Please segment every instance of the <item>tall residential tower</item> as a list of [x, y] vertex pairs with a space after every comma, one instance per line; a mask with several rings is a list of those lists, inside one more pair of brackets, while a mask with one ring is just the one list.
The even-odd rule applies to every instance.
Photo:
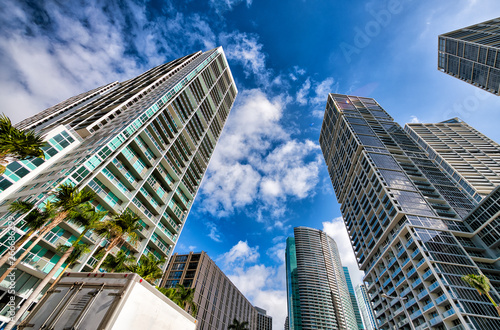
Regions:
[[[320, 139], [320, 143], [334, 188], [360, 269], [366, 273], [364, 280], [373, 305], [378, 328], [383, 329], [409, 329], [411, 324], [415, 329], [500, 329], [500, 319], [496, 311], [486, 297], [480, 295], [460, 278], [467, 274], [477, 274], [490, 269], [499, 269], [495, 253], [480, 241], [472, 240], [473, 230], [464, 220], [474, 208], [476, 203], [449, 174], [440, 167], [373, 99], [346, 95], [329, 94]], [[498, 294], [494, 284], [491, 294], [498, 301]], [[479, 255], [474, 254], [476, 250], [484, 251]]]
[[[237, 93], [223, 50], [220, 47], [206, 52], [198, 52], [156, 67], [132, 79], [122, 82], [115, 82], [71, 98], [39, 113], [17, 124], [17, 128], [34, 130], [43, 135], [47, 143], [44, 148], [46, 160], [36, 159], [10, 163], [0, 181], [0, 212], [2, 228], [0, 235], [0, 252], [5, 251], [8, 228], [4, 227], [8, 219], [14, 219], [17, 235], [23, 235], [27, 229], [21, 215], [8, 213], [9, 204], [15, 200], [25, 200], [40, 204], [46, 200], [51, 191], [62, 183], [69, 183], [96, 193], [95, 206], [114, 215], [127, 209], [141, 217], [142, 229], [137, 232], [140, 239], [137, 245], [126, 244], [121, 248], [128, 251], [137, 259], [142, 255], [151, 253], [158, 258], [164, 257], [168, 260], [176, 243]], [[72, 242], [83, 230], [70, 223], [63, 223], [45, 236], [38, 246], [33, 249], [18, 267], [16, 274], [17, 305], [22, 302], [59, 259], [56, 250], [57, 245]], [[93, 256], [101, 242], [93, 235], [87, 235], [83, 240], [91, 246], [91, 252], [78, 260], [72, 271], [89, 271], [97, 261]], [[6, 280], [0, 286], [0, 314], [6, 314]]]
[[494, 94], [499, 96], [500, 90], [500, 18], [496, 18], [488, 21], [443, 34], [439, 36], [438, 57], [438, 69], [443, 72], [458, 78]]
[[297, 226], [294, 230], [294, 238], [288, 238], [286, 244], [286, 264], [287, 286], [288, 316], [290, 330], [315, 329], [336, 329], [357, 330], [358, 326], [338, 249], [335, 241], [320, 230]]

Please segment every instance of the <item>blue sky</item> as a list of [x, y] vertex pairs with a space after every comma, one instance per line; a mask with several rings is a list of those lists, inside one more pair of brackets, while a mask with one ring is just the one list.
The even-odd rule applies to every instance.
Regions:
[[412, 121], [435, 122], [458, 116], [496, 141], [500, 141], [498, 126], [500, 117], [499, 98], [437, 71], [437, 35], [445, 32], [500, 16], [500, 7], [496, 0], [430, 0], [352, 1], [315, 0], [278, 1], [274, 0], [140, 1], [30, 1], [0, 0], [0, 109], [17, 122], [71, 96], [115, 80], [125, 80], [159, 64], [193, 52], [223, 46], [239, 90], [238, 96], [176, 249], [177, 252], [206, 251], [253, 303], [268, 310], [277, 329], [283, 326], [286, 309], [284, 266], [283, 262], [285, 237], [293, 235], [293, 226], [307, 226], [324, 230], [338, 241], [344, 264], [350, 267], [354, 283], [360, 283], [360, 278], [317, 141], [328, 91], [373, 97], [401, 124]]

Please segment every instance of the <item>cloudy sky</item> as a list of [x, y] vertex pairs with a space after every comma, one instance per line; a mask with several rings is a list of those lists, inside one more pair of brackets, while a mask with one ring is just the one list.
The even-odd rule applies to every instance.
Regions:
[[128, 79], [152, 67], [193, 52], [223, 46], [238, 87], [239, 93], [177, 247], [176, 252], [206, 251], [254, 304], [266, 309], [273, 318], [275, 329], [282, 328], [286, 311], [284, 264], [285, 238], [292, 235], [294, 226], [307, 226], [324, 230], [338, 242], [344, 265], [349, 265], [355, 284], [361, 280], [318, 145], [319, 132], [328, 92], [374, 97], [401, 124], [413, 121], [436, 122], [458, 116], [493, 139], [499, 141], [500, 99], [483, 91], [437, 71], [437, 35], [445, 32], [500, 16], [498, 0], [411, 0], [369, 1], [304, 0], [286, 1], [269, 0], [89, 1], [38, 1], [0, 0], [0, 110], [17, 122], [71, 96], [110, 82]]

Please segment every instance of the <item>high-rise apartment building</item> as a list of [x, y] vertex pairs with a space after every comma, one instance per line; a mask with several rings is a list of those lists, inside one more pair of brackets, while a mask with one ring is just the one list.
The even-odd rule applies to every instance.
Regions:
[[[48, 144], [44, 148], [46, 158], [12, 162], [0, 179], [0, 214], [1, 218], [0, 252], [5, 252], [8, 229], [5, 225], [8, 219], [13, 219], [18, 234], [23, 235], [27, 230], [21, 216], [8, 212], [9, 204], [15, 200], [25, 200], [41, 204], [60, 183], [69, 183], [96, 193], [95, 205], [100, 209], [115, 214], [128, 209], [142, 218], [142, 229], [138, 231], [139, 241], [136, 245], [125, 244], [122, 248], [133, 254], [136, 258], [151, 253], [157, 257], [169, 258], [176, 243], [237, 93], [223, 50], [220, 47], [206, 52], [198, 52], [154, 68], [132, 79], [122, 82], [115, 82], [71, 98], [20, 122], [16, 127], [34, 130], [43, 135]], [[46, 235], [16, 269], [17, 306], [53, 267], [60, 257], [55, 253], [57, 245], [72, 242], [83, 230], [70, 223], [63, 223]], [[95, 236], [89, 234], [82, 240], [91, 246], [92, 252], [81, 258], [72, 269], [74, 271], [90, 271], [97, 261], [93, 256], [101, 244]], [[4, 282], [0, 288], [0, 314], [5, 315], [8, 299]]]
[[374, 315], [373, 310], [371, 306], [371, 301], [369, 297], [364, 284], [356, 285], [356, 296], [358, 304], [360, 310], [364, 325], [366, 330], [376, 330], [377, 328]]
[[343, 269], [345, 278], [353, 308], [356, 319], [357, 325], [358, 325], [358, 329], [363, 330], [365, 329], [362, 319], [355, 292], [351, 279], [348, 267], [343, 266]]
[[443, 34], [439, 36], [438, 57], [438, 69], [443, 72], [463, 80], [467, 82], [499, 96], [500, 78], [500, 57], [499, 53], [500, 47], [500, 18], [496, 18], [488, 21]]
[[454, 178], [468, 195], [478, 202], [490, 193], [496, 187], [500, 185], [500, 145], [458, 118], [454, 118], [449, 120], [434, 124], [410, 123], [405, 125], [405, 130], [446, 172]]
[[305, 227], [295, 227], [294, 232], [294, 237], [288, 237], [286, 244], [286, 264], [287, 286], [288, 316], [290, 330], [315, 329], [346, 329], [353, 330], [358, 329], [356, 318], [341, 262], [339, 252], [335, 241], [323, 232], [319, 230]]
[[[240, 322], [248, 322], [249, 330], [258, 330], [259, 320], [258, 316], [259, 312], [245, 297], [208, 255], [204, 252], [198, 253], [191, 252], [188, 254], [179, 255], [176, 253], [172, 256], [160, 286], [170, 288], [180, 284], [188, 288], [192, 288], [195, 290], [194, 297], [194, 301], [197, 306], [197, 313], [196, 317], [198, 330], [226, 330], [235, 318]], [[191, 313], [189, 305], [186, 310]]]
[[267, 314], [266, 310], [263, 309], [255, 306], [255, 308], [257, 312], [257, 330], [272, 330], [272, 317], [268, 315]]
[[[320, 139], [320, 143], [333, 185], [360, 269], [365, 271], [365, 281], [373, 306], [379, 329], [409, 329], [411, 324], [416, 329], [500, 329], [500, 318], [488, 299], [480, 295], [460, 278], [464, 275], [485, 272], [499, 272], [497, 257], [481, 240], [472, 240], [473, 232], [465, 219], [475, 207], [476, 202], [463, 191], [457, 181], [439, 166], [382, 108], [374, 99], [336, 94], [329, 94]], [[497, 283], [500, 277], [493, 277], [491, 294], [498, 301]], [[483, 251], [479, 256], [475, 251]]]

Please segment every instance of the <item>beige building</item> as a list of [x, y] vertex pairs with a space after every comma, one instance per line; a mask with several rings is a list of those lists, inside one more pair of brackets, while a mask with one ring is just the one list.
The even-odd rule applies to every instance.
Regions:
[[[241, 322], [248, 321], [250, 330], [268, 329], [258, 327], [258, 311], [229, 279], [208, 255], [204, 252], [195, 253], [191, 251], [189, 254], [179, 255], [177, 253], [173, 255], [169, 263], [161, 283], [161, 286], [169, 288], [181, 284], [187, 287], [195, 289], [194, 301], [198, 307], [196, 318], [198, 322], [197, 330], [226, 330], [231, 323], [236, 319]], [[189, 306], [186, 310], [190, 311]]]

